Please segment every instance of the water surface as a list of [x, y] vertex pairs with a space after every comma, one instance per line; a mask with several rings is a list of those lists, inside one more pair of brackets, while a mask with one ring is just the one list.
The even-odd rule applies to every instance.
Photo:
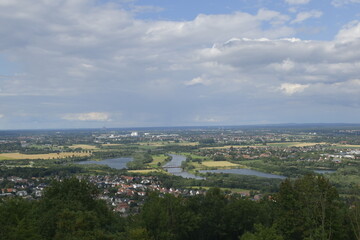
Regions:
[[169, 154], [172, 158], [172, 160], [164, 165], [163, 168], [168, 172], [174, 175], [183, 177], [184, 178], [201, 179], [205, 179], [203, 178], [187, 172], [182, 170], [181, 165], [182, 161], [186, 161], [186, 157], [182, 155], [170, 154]]
[[112, 168], [119, 169], [125, 169], [128, 167], [126, 166], [128, 162], [133, 161], [133, 158], [129, 157], [120, 157], [122, 158], [107, 159], [100, 161], [81, 161], [76, 163], [81, 164], [91, 164], [104, 165], [108, 166]]
[[266, 173], [254, 170], [248, 169], [219, 169], [217, 170], [203, 170], [199, 172], [204, 173], [208, 173], [206, 172], [213, 173], [228, 173], [233, 174], [248, 175], [267, 178], [272, 178], [285, 179], [286, 177], [284, 176]]
[[337, 171], [335, 170], [314, 170], [315, 173], [324, 174], [329, 174], [334, 173]]

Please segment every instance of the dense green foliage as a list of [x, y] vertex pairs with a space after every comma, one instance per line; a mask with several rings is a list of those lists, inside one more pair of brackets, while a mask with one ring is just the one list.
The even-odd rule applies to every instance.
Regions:
[[262, 192], [278, 192], [278, 187], [282, 180], [273, 178], [267, 179], [264, 182], [264, 178], [254, 176], [233, 174], [223, 174], [207, 173], [202, 175], [206, 177], [206, 180], [188, 179], [177, 176], [157, 173], [151, 174], [155, 176], [163, 183], [163, 185], [168, 188], [173, 187], [178, 188], [182, 188], [190, 186], [195, 187], [211, 187], [232, 188], [236, 188], [252, 190], [258, 190]]
[[57, 176], [61, 177], [83, 172], [82, 168], [78, 166], [54, 166], [56, 167], [46, 168], [36, 168], [32, 167], [24, 168], [19, 167], [9, 168], [4, 168], [0, 169], [0, 176], [5, 177], [13, 176], [17, 176], [23, 178], [39, 177], [52, 176]]
[[134, 160], [130, 162], [127, 163], [127, 167], [130, 169], [141, 169], [146, 167], [146, 165], [144, 164], [152, 162], [153, 159], [151, 155], [147, 152], [145, 153], [137, 153], [133, 155]]
[[322, 176], [309, 175], [295, 181], [286, 180], [281, 184], [279, 192], [273, 196], [269, 196], [258, 202], [226, 195], [217, 188], [210, 189], [206, 195], [200, 195], [192, 197], [176, 197], [171, 195], [154, 192], [149, 193], [148, 197], [139, 214], [127, 217], [121, 217], [110, 210], [103, 201], [96, 199], [98, 192], [96, 187], [85, 181], [80, 181], [76, 178], [66, 179], [61, 182], [55, 182], [46, 190], [43, 198], [37, 201], [30, 201], [19, 198], [2, 199], [0, 203], [0, 239], [18, 240], [25, 239], [130, 239], [171, 240], [194, 239], [198, 240], [215, 239], [270, 240], [324, 239], [343, 240], [359, 239], [359, 202], [351, 203], [351, 207], [345, 205], [340, 199], [335, 188]]
[[53, 182], [52, 186], [45, 191], [45, 195], [40, 201], [29, 201], [21, 199], [9, 199], [3, 200], [0, 204], [0, 239], [18, 240], [23, 239], [90, 239], [116, 239], [115, 237], [118, 232], [124, 231], [124, 220], [110, 211], [104, 202], [95, 199], [97, 189], [92, 185], [87, 182], [78, 181], [76, 178], [67, 179], [62, 182]]

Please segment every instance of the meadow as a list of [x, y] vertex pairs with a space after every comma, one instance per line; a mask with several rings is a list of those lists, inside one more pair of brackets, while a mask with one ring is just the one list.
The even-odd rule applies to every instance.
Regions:
[[165, 164], [166, 157], [167, 158], [169, 157], [166, 155], [154, 155], [156, 156], [152, 156], [153, 160], [153, 161], [147, 164], [149, 166], [153, 168], [158, 168], [159, 166], [158, 164], [162, 165]]

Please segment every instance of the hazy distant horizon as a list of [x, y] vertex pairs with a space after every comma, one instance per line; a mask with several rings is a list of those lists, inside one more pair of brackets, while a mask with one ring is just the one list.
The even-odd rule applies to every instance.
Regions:
[[204, 128], [208, 129], [223, 128], [227, 129], [236, 128], [297, 128], [311, 128], [315, 127], [319, 128], [326, 127], [335, 127], [333, 128], [342, 127], [360, 127], [360, 123], [279, 123], [277, 124], [256, 124], [234, 125], [200, 125], [178, 126], [145, 126], [123, 127], [107, 127], [105, 126], [97, 128], [43, 128], [13, 129], [0, 129], [0, 133], [2, 131], [53, 131], [61, 130], [68, 131], [77, 130], [82, 131], [82, 130], [86, 131], [97, 130], [105, 130], [110, 131], [115, 130], [132, 131], [142, 131], [154, 129], [158, 130], [161, 129], [169, 130], [170, 129], [185, 129]]

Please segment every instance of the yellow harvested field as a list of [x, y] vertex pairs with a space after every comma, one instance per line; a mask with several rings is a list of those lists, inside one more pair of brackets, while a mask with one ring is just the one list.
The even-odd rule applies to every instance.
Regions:
[[115, 146], [121, 146], [124, 144], [102, 144], [103, 147], [110, 146], [108, 147]]
[[82, 148], [80, 149], [88, 150], [92, 150], [97, 149], [97, 147], [92, 145], [81, 144], [78, 144], [70, 146], [71, 149]]
[[[303, 147], [312, 146], [320, 144], [323, 145], [328, 143], [322, 142], [318, 143], [308, 142], [282, 142], [280, 143], [269, 143], [266, 145], [237, 145], [233, 146], [229, 145], [220, 147], [210, 147], [200, 148], [203, 149], [210, 149], [208, 150], [215, 149], [228, 149], [232, 147], [235, 148], [244, 148], [248, 147], [259, 148], [268, 146], [279, 147]], [[349, 147], [352, 146], [352, 147], [356, 147], [356, 145], [349, 145]], [[347, 146], [345, 145], [338, 145], [341, 146]]]
[[184, 146], [195, 146], [199, 145], [199, 142], [179, 142], [181, 143], [176, 143], [177, 145]]
[[177, 142], [169, 141], [171, 142], [163, 141], [158, 141], [156, 142], [143, 142], [139, 143], [139, 145], [144, 146], [156, 146], [154, 147], [161, 146], [173, 145], [184, 146], [196, 146], [200, 144], [197, 142]]
[[287, 147], [305, 147], [319, 145], [323, 145], [328, 143], [322, 142], [318, 143], [310, 142], [285, 142], [283, 143], [270, 143], [267, 145], [272, 146], [277, 146], [282, 147], [280, 146]]
[[333, 144], [333, 146], [341, 147], [348, 148], [360, 148], [360, 145], [356, 145], [342, 144]]
[[64, 152], [63, 153], [59, 153], [39, 154], [31, 154], [11, 153], [1, 153], [0, 155], [0, 159], [5, 160], [11, 160], [30, 159], [54, 159], [70, 157], [74, 156], [77, 157], [81, 157], [90, 156], [91, 154], [92, 153], [88, 153], [74, 152], [76, 153], [70, 152]]
[[236, 164], [226, 161], [205, 161], [201, 163], [203, 164], [201, 165], [208, 167], [237, 167], [240, 165]]
[[216, 147], [205, 147], [200, 149], [204, 149], [227, 149], [232, 147], [235, 148], [239, 148], [254, 147], [266, 147], [263, 145], [236, 145], [234, 146], [230, 145], [226, 145], [228, 146]]

